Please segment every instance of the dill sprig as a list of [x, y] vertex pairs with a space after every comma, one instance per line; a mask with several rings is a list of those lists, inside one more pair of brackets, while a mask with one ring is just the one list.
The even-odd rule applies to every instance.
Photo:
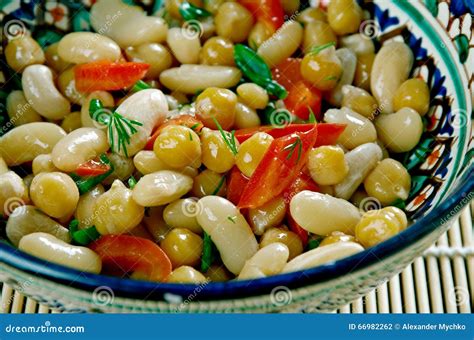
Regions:
[[228, 133], [225, 132], [215, 117], [213, 119], [218, 129], [222, 136], [224, 141], [234, 155], [237, 155], [238, 151], [236, 143], [235, 134], [235, 130], [232, 130], [230, 134], [232, 135], [229, 138]]
[[287, 160], [291, 159], [291, 158], [293, 155], [295, 150], [297, 149], [297, 161], [295, 162], [299, 162], [301, 158], [302, 152], [302, 142], [300, 137], [298, 136], [297, 136], [295, 141], [291, 144], [286, 146], [283, 150], [287, 150], [289, 151], [286, 157]]
[[[97, 99], [94, 99], [90, 101], [89, 110], [90, 117], [96, 121], [107, 126], [109, 143], [112, 152], [119, 152], [122, 150], [125, 156], [128, 157], [127, 145], [130, 145], [131, 136], [139, 131], [135, 127], [144, 125], [137, 121], [128, 119], [124, 117], [119, 113], [115, 111], [109, 111], [103, 107], [101, 101]], [[117, 135], [117, 146], [115, 139], [115, 135]]]
[[317, 123], [317, 120], [315, 115], [311, 107], [309, 106], [308, 105], [309, 114], [308, 123]]
[[313, 47], [308, 54], [314, 55], [318, 54], [325, 49], [335, 45], [337, 44], [333, 41], [325, 44]]

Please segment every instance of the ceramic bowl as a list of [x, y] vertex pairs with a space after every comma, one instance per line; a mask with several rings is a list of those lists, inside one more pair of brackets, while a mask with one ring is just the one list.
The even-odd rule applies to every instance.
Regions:
[[[40, 260], [11, 247], [5, 242], [0, 242], [0, 280], [9, 284], [21, 293], [60, 311], [75, 312], [260, 312], [280, 311], [307, 312], [331, 311], [365, 294], [401, 271], [443, 234], [461, 210], [474, 196], [472, 125], [471, 121], [474, 59], [472, 36], [473, 1], [397, 1], [377, 0], [363, 5], [373, 19], [362, 22], [361, 32], [378, 45], [384, 41], [393, 38], [405, 41], [412, 49], [416, 58], [413, 74], [426, 80], [431, 90], [432, 108], [424, 121], [426, 128], [421, 141], [415, 149], [398, 157], [410, 171], [413, 183], [409, 198], [406, 202], [406, 212], [415, 223], [397, 236], [354, 256], [308, 270], [249, 281], [237, 281], [197, 285], [156, 283], [117, 278], [80, 272]], [[69, 30], [90, 30], [88, 9], [91, 1], [7, 1], [0, 4], [0, 18], [3, 22], [3, 47], [8, 39], [29, 30], [43, 46], [56, 41]], [[7, 126], [4, 103], [6, 94], [19, 87], [18, 76], [9, 71], [2, 60], [0, 103], [2, 125]], [[147, 2], [146, 9], [150, 12], [158, 12], [161, 1]]]

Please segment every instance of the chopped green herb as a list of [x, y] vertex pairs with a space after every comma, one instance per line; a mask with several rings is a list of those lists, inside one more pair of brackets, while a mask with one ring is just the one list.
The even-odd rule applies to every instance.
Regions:
[[307, 245], [307, 251], [314, 249], [319, 247], [320, 244], [323, 239], [322, 237], [318, 237], [320, 238], [316, 238], [309, 241]]
[[302, 142], [300, 137], [298, 136], [295, 141], [291, 144], [285, 147], [283, 150], [287, 150], [289, 151], [287, 156], [286, 157], [287, 160], [291, 159], [296, 148], [298, 153], [297, 160], [296, 162], [299, 162], [301, 158], [302, 152]]
[[95, 227], [96, 226], [91, 226], [91, 227], [73, 232], [72, 235], [72, 239], [73, 243], [77, 245], [86, 246], [92, 242], [100, 238], [100, 234]]
[[202, 272], [206, 272], [215, 260], [217, 256], [217, 250], [210, 236], [205, 232], [204, 231], [203, 238], [203, 250], [201, 262], [201, 270]]
[[235, 221], [237, 218], [237, 216], [229, 216], [226, 218], [234, 224], [236, 223]]
[[217, 186], [214, 190], [211, 195], [217, 195], [217, 194], [221, 189], [225, 181], [225, 176], [222, 176]]
[[203, 18], [208, 17], [212, 15], [213, 14], [203, 8], [201, 8], [190, 3], [186, 1], [183, 1], [179, 7], [179, 11], [182, 17], [185, 21], [196, 20]]
[[193, 138], [191, 132], [189, 132], [189, 137], [190, 141], [193, 141]]
[[133, 189], [137, 183], [137, 181], [133, 175], [131, 176], [130, 176], [128, 180], [128, 184], [130, 189]]
[[[142, 126], [142, 123], [134, 120], [130, 120], [122, 116], [122, 115], [115, 111], [110, 112], [111, 115], [107, 114], [100, 100], [96, 99], [90, 101], [89, 110], [90, 117], [98, 122], [107, 126], [110, 147], [113, 152], [119, 152], [122, 150], [125, 156], [128, 157], [127, 145], [130, 145], [130, 137], [139, 131], [134, 126]], [[117, 135], [117, 148], [115, 145], [115, 135]]]
[[72, 239], [72, 237], [73, 233], [77, 231], [79, 226], [79, 220], [75, 219], [73, 219], [69, 224], [69, 233]]
[[78, 188], [80, 195], [82, 195], [88, 192], [103, 181], [114, 172], [114, 165], [111, 163], [106, 154], [102, 154], [99, 158], [102, 163], [110, 165], [110, 170], [103, 174], [97, 176], [89, 177], [82, 177], [74, 173], [69, 174], [70, 176], [75, 182]]
[[326, 49], [332, 46], [334, 46], [337, 44], [334, 42], [330, 42], [319, 46], [313, 47], [308, 54], [309, 54], [313, 55], [318, 54], [325, 49]]
[[132, 88], [133, 93], [134, 92], [138, 92], [142, 90], [149, 89], [152, 87], [145, 82], [141, 80], [140, 80], [136, 82]]
[[199, 125], [201, 124], [198, 123], [194, 124], [194, 125], [190, 127], [194, 132], [198, 126], [199, 128]]
[[405, 201], [401, 199], [397, 199], [397, 200], [391, 203], [390, 206], [393, 206], [398, 208], [402, 210], [405, 210], [406, 206], [406, 202]]
[[336, 80], [339, 78], [335, 76], [328, 76], [322, 79], [325, 81], [329, 81]]
[[314, 113], [311, 107], [309, 106], [308, 105], [309, 114], [308, 123], [317, 123], [317, 121]]
[[238, 152], [236, 144], [236, 139], [234, 138], [235, 132], [236, 131], [232, 131], [231, 134], [230, 139], [229, 137], [215, 117], [213, 119], [224, 141], [234, 155], [237, 155]]

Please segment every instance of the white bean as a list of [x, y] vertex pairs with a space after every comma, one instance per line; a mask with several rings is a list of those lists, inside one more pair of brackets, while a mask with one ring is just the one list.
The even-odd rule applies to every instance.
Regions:
[[281, 27], [268, 39], [261, 44], [257, 52], [262, 58], [271, 68], [276, 66], [293, 55], [300, 45], [303, 39], [303, 33], [304, 31], [300, 23], [292, 20], [288, 21]]
[[173, 202], [166, 206], [163, 212], [163, 218], [167, 225], [174, 228], [186, 228], [197, 234], [202, 234], [202, 228], [198, 223], [196, 217], [199, 207], [196, 199], [192, 198], [186, 198], [184, 199], [180, 199]]
[[8, 167], [6, 163], [2, 157], [0, 157], [0, 175], [1, 175], [9, 171]]
[[107, 151], [109, 147], [106, 134], [101, 130], [94, 128], [80, 128], [73, 131], [58, 142], [52, 150], [52, 159], [55, 166], [62, 171], [67, 172], [72, 172], [81, 164]]
[[42, 154], [40, 155], [36, 156], [32, 163], [32, 171], [35, 176], [40, 173], [43, 172], [52, 172], [59, 171], [59, 169], [55, 167], [55, 166], [53, 162], [51, 154]]
[[234, 67], [224, 66], [198, 65], [181, 65], [180, 67], [168, 69], [162, 72], [160, 76], [160, 82], [166, 87], [174, 91], [179, 91], [186, 94], [195, 94], [198, 90], [202, 90], [210, 87], [227, 88], [234, 87], [239, 81], [242, 75], [239, 69]]
[[133, 160], [120, 154], [114, 153], [110, 153], [108, 156], [111, 164], [114, 168], [114, 170], [103, 182], [106, 186], [111, 184], [117, 179], [124, 181], [134, 174], [135, 168], [134, 163], [133, 165]]
[[6, 232], [8, 239], [17, 247], [22, 237], [31, 233], [40, 232], [50, 234], [65, 242], [69, 243], [71, 239], [70, 237], [69, 230], [37, 209], [35, 206], [28, 205], [16, 208], [7, 221]]
[[[160, 90], [154, 89], [146, 89], [138, 92], [129, 97], [119, 105], [116, 111], [126, 118], [130, 120], [138, 121], [144, 125], [140, 126], [136, 126], [137, 132], [131, 136], [130, 144], [127, 147], [128, 156], [133, 156], [139, 151], [143, 149], [154, 127], [162, 123], [165, 119], [168, 113], [168, 104], [165, 96]], [[118, 145], [118, 137], [116, 131], [114, 130], [113, 135], [114, 145]], [[111, 135], [108, 135], [108, 140], [110, 140]], [[119, 153], [123, 154], [122, 148]]]
[[347, 48], [341, 48], [336, 50], [336, 54], [342, 64], [343, 72], [341, 78], [338, 83], [336, 87], [329, 92], [328, 100], [331, 104], [339, 107], [341, 104], [343, 96], [342, 89], [344, 85], [352, 84], [353, 82], [357, 64], [357, 58], [355, 53], [351, 50]]
[[193, 183], [193, 179], [176, 171], [163, 170], [150, 174], [146, 175], [139, 180], [133, 190], [133, 197], [136, 202], [141, 205], [147, 207], [164, 205], [172, 202], [184, 195], [191, 190]]
[[141, 174], [145, 175], [153, 173], [162, 170], [172, 170], [176, 171], [193, 178], [197, 176], [198, 173], [196, 169], [191, 166], [188, 166], [182, 169], [176, 169], [172, 168], [159, 159], [156, 155], [154, 151], [142, 150], [135, 155], [133, 159], [133, 163], [136, 168]]
[[268, 245], [262, 248], [246, 262], [237, 279], [251, 279], [269, 276], [279, 274], [285, 266], [289, 257], [289, 249], [284, 243], [276, 242]]
[[250, 259], [258, 251], [258, 244], [254, 235], [244, 216], [239, 211], [232, 203], [225, 199], [217, 196], [206, 196], [199, 200], [198, 204], [200, 207], [197, 217], [198, 222], [206, 233], [210, 235], [218, 250], [225, 266], [233, 273], [237, 275], [240, 273], [246, 261]]
[[307, 269], [350, 256], [365, 250], [360, 244], [353, 242], [339, 242], [331, 244], [325, 246], [319, 247], [296, 257], [287, 264], [283, 270], [284, 273]]
[[38, 114], [32, 106], [26, 99], [24, 95], [23, 91], [16, 90], [18, 91], [12, 91], [8, 96], [6, 100], [6, 108], [11, 122], [14, 126], [18, 126], [34, 122], [38, 122], [42, 121], [42, 117]]
[[31, 161], [38, 155], [50, 153], [57, 142], [65, 136], [66, 132], [59, 126], [53, 123], [39, 122], [35, 122], [22, 125], [13, 129], [0, 138], [0, 155], [9, 166], [16, 165]]
[[370, 172], [374, 169], [378, 162], [382, 159], [383, 155], [381, 148], [375, 143], [366, 143], [368, 144], [363, 144], [345, 154], [345, 159], [349, 169], [349, 173], [342, 182], [334, 186], [334, 193], [336, 197], [342, 198], [348, 200]]
[[112, 39], [122, 48], [154, 42], [161, 42], [165, 41], [167, 33], [167, 23], [161, 18], [153, 16], [147, 16], [143, 9], [138, 6], [130, 6], [124, 3], [120, 0], [98, 0], [92, 7], [90, 12], [91, 24], [95, 31]]
[[63, 119], [70, 111], [70, 102], [59, 92], [54, 83], [52, 71], [47, 66], [41, 65], [31, 65], [24, 70], [22, 78], [22, 85], [25, 97], [27, 100], [39, 114], [48, 119], [53, 120]]
[[367, 143], [376, 141], [377, 137], [377, 133], [373, 124], [370, 120], [348, 108], [344, 107], [340, 109], [331, 109], [326, 112], [324, 116], [324, 121], [330, 123], [346, 124], [346, 128], [340, 136], [338, 142], [342, 144], [342, 146], [348, 149], [353, 149], [358, 146]]
[[366, 39], [368, 38], [359, 33], [353, 34], [348, 36], [342, 37], [339, 40], [342, 47], [345, 47], [350, 49], [357, 55], [369, 54], [370, 53], [375, 53], [375, 47], [371, 39]]
[[1, 175], [0, 176], [0, 213], [4, 216], [10, 215], [17, 206], [23, 205], [29, 203], [29, 194], [28, 189], [22, 179], [19, 175], [12, 171], [8, 171]]
[[98, 232], [102, 235], [114, 234], [115, 235], [126, 233], [136, 227], [141, 221], [144, 215], [144, 208], [136, 203], [132, 196], [132, 190], [128, 189], [120, 180], [116, 180], [108, 191], [98, 197], [93, 210], [92, 219], [92, 224], [96, 227]]
[[[114, 99], [112, 95], [108, 92], [104, 91], [94, 91], [87, 96], [83, 102], [81, 109], [81, 122], [83, 127], [94, 127], [99, 128], [105, 130], [106, 126], [92, 119], [89, 111], [90, 101], [94, 99], [99, 99], [102, 103], [102, 105], [106, 108], [114, 106]], [[105, 111], [100, 114], [108, 113]]]
[[73, 32], [64, 36], [60, 41], [58, 47], [58, 54], [64, 61], [77, 64], [86, 63], [102, 60], [115, 61], [119, 60], [121, 56], [121, 51], [119, 46], [111, 39], [101, 34], [89, 32]]
[[200, 39], [198, 34], [192, 35], [186, 34], [182, 28], [175, 27], [168, 30], [167, 43], [176, 58], [180, 63], [185, 64], [197, 64], [199, 61], [199, 56], [201, 48], [201, 44]]
[[52, 235], [46, 233], [38, 232], [24, 236], [19, 243], [19, 249], [29, 254], [54, 263], [86, 272], [100, 273], [102, 265], [100, 257], [94, 252], [88, 248], [70, 245]]
[[334, 231], [340, 231], [352, 235], [354, 234], [354, 229], [359, 221], [361, 216], [358, 209], [350, 203], [345, 200], [336, 198], [326, 194], [305, 190], [295, 195], [290, 202], [290, 211], [293, 218], [302, 228], [312, 233], [319, 235], [328, 235]]
[[164, 206], [157, 206], [159, 207], [154, 207], [147, 209], [147, 213], [144, 215], [143, 222], [145, 226], [148, 231], [153, 237], [155, 241], [159, 243], [159, 242], [163, 241], [165, 237], [171, 229], [166, 223], [163, 218], [163, 214]]
[[376, 55], [373, 64], [371, 74], [371, 91], [373, 95], [378, 101], [381, 111], [387, 113], [393, 113], [393, 98], [396, 91], [403, 82], [407, 80], [413, 65], [414, 59], [413, 53], [408, 45], [402, 42], [395, 41], [384, 44]]
[[74, 212], [75, 217], [79, 222], [79, 229], [83, 229], [89, 227], [93, 225], [93, 219], [94, 209], [99, 197], [104, 193], [104, 189], [102, 185], [98, 185], [90, 191], [80, 196], [79, 201], [77, 205], [75, 213]]
[[423, 123], [419, 114], [413, 109], [406, 107], [393, 114], [383, 114], [378, 117], [375, 122], [378, 134], [380, 139], [383, 143], [390, 151], [398, 153], [410, 151], [417, 145], [423, 132]]

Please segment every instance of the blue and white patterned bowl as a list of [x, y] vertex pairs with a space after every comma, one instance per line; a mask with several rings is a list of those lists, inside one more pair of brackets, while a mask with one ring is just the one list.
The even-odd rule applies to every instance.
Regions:
[[[411, 227], [389, 240], [354, 256], [312, 269], [249, 281], [238, 281], [197, 285], [183, 284], [164, 284], [116, 278], [80, 272], [37, 259], [0, 242], [0, 280], [11, 285], [20, 292], [60, 311], [73, 312], [251, 312], [285, 311], [308, 312], [331, 311], [363, 295], [401, 271], [438, 239], [465, 205], [474, 198], [474, 178], [472, 128], [473, 69], [474, 65], [473, 40], [473, 22], [474, 4], [472, 0], [417, 1], [397, 1], [378, 0], [363, 5], [374, 19], [368, 26], [376, 43], [395, 37], [402, 39], [411, 46], [416, 57], [414, 74], [422, 77], [430, 85], [433, 108], [427, 116], [425, 134], [416, 149], [399, 157], [412, 174], [413, 186], [405, 207], [408, 215], [416, 221]], [[14, 32], [16, 24], [26, 26], [43, 45], [56, 41], [67, 32], [73, 30], [89, 30], [88, 11], [89, 1], [7, 1], [0, 4], [0, 18], [3, 22], [3, 37]], [[0, 114], [4, 106], [5, 94], [17, 87], [18, 83], [2, 62], [0, 101]], [[161, 1], [155, 1], [146, 8], [151, 12], [156, 11]]]

